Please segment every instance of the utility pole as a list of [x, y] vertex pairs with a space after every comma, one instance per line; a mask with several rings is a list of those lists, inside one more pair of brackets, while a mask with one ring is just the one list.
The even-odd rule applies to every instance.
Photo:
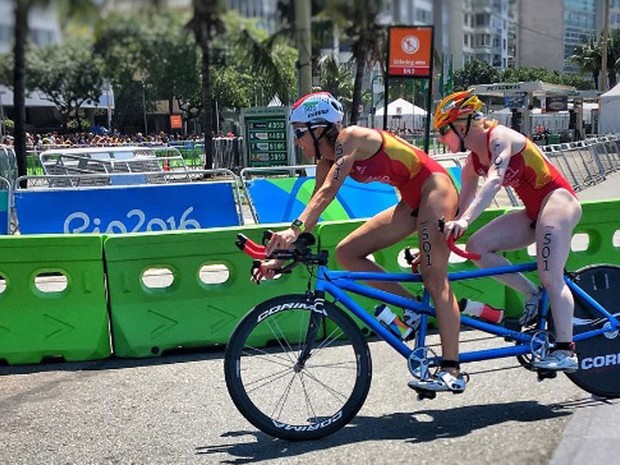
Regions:
[[311, 92], [312, 88], [312, 72], [311, 59], [312, 55], [311, 42], [311, 2], [308, 0], [294, 0], [295, 17], [296, 45], [299, 53], [298, 64], [299, 92], [300, 96]]
[[609, 17], [609, 0], [605, 0], [604, 7], [604, 22], [602, 36], [601, 59], [601, 71], [599, 75], [599, 91], [602, 93], [606, 92], [607, 88], [607, 72], [608, 62], [607, 58], [608, 53]]

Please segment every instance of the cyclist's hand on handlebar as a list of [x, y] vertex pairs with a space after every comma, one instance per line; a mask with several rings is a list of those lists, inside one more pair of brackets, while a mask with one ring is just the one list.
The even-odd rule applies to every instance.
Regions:
[[446, 222], [443, 229], [444, 235], [447, 240], [451, 237], [456, 239], [460, 238], [465, 233], [469, 226], [468, 220], [462, 219], [458, 219], [460, 220], [450, 221]]
[[272, 259], [261, 262], [258, 266], [253, 266], [251, 270], [251, 280], [258, 284], [260, 284], [261, 279], [271, 280], [275, 277], [282, 268], [284, 260], [278, 260]]
[[293, 242], [297, 239], [298, 233], [292, 228], [288, 228], [288, 229], [278, 232], [273, 233], [265, 249], [266, 255], [268, 258], [275, 250], [288, 250]]
[[421, 253], [418, 251], [412, 253], [410, 248], [407, 247], [404, 252], [405, 254], [405, 258], [406, 262], [410, 265], [413, 273], [415, 274], [419, 273], [419, 265], [421, 262]]

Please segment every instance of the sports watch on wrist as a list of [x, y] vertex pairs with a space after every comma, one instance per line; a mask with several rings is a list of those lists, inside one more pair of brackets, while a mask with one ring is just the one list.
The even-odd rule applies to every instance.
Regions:
[[296, 229], [301, 233], [302, 233], [306, 230], [305, 225], [301, 220], [297, 219], [295, 219], [291, 224], [291, 228], [295, 228]]

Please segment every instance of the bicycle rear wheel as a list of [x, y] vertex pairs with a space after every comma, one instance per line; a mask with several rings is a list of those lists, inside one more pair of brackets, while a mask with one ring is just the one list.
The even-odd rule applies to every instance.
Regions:
[[[228, 343], [225, 355], [224, 365], [227, 388], [235, 405], [245, 418], [260, 430], [272, 436], [290, 440], [306, 440], [319, 438], [331, 434], [345, 426], [357, 413], [366, 399], [370, 386], [372, 369], [368, 345], [362, 333], [349, 316], [329, 301], [315, 308], [315, 302], [304, 295], [286, 295], [263, 302], [246, 315], [236, 327]], [[308, 337], [317, 322], [319, 327], [316, 336]], [[303, 360], [302, 355], [310, 347], [308, 357]]]
[[[616, 331], [611, 331], [598, 336], [578, 342], [576, 348], [579, 358], [579, 370], [573, 373], [567, 373], [568, 377], [579, 387], [595, 395], [608, 398], [620, 397], [620, 334]], [[620, 307], [618, 303], [618, 296], [620, 292], [620, 267], [609, 265], [594, 265], [580, 269], [575, 274], [574, 281], [586, 292], [617, 318], [620, 314]], [[581, 299], [573, 293], [575, 301], [574, 334], [578, 334], [596, 329], [604, 328], [607, 321], [597, 312], [593, 310]]]

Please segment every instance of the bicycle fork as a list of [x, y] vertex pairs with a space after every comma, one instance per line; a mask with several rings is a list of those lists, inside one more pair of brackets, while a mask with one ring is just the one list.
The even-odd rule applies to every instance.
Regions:
[[317, 336], [323, 322], [323, 316], [325, 313], [324, 307], [325, 301], [324, 296], [319, 296], [315, 295], [313, 298], [313, 309], [308, 324], [308, 328], [304, 342], [303, 347], [295, 364], [293, 370], [297, 373], [301, 372], [304, 369], [306, 361], [310, 358], [312, 350], [314, 349]]

